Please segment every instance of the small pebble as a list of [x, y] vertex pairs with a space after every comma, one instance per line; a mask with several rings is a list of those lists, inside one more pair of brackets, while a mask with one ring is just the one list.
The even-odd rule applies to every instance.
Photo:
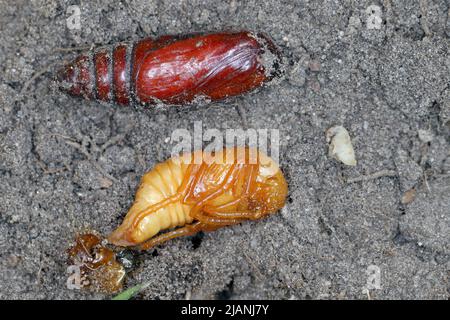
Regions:
[[320, 71], [321, 67], [321, 65], [319, 61], [315, 60], [311, 60], [309, 63], [308, 68], [309, 66], [310, 71], [316, 72]]
[[418, 136], [420, 140], [424, 143], [428, 143], [432, 141], [433, 139], [433, 135], [430, 131], [426, 130], [418, 130]]
[[401, 199], [401, 203], [404, 204], [408, 204], [414, 201], [414, 200], [416, 196], [416, 190], [414, 188], [410, 188], [412, 189], [407, 190], [403, 195]]
[[355, 166], [357, 163], [354, 151], [348, 131], [342, 126], [333, 126], [327, 130], [326, 135], [327, 142], [329, 143], [329, 156], [334, 158], [347, 165], [351, 166]]

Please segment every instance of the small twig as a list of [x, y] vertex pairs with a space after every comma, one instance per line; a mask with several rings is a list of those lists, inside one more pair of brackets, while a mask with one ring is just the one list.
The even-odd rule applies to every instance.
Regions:
[[346, 181], [348, 183], [352, 183], [377, 179], [383, 177], [394, 177], [398, 175], [396, 171], [392, 170], [382, 170], [371, 174], [359, 176], [354, 178], [347, 178]]
[[427, 0], [420, 0], [421, 19], [420, 20], [421, 22], [421, 26], [426, 36], [428, 37], [432, 36], [432, 34], [428, 26], [427, 15], [427, 9], [428, 5]]
[[114, 182], [118, 182], [118, 180], [104, 170], [92, 156], [92, 155], [87, 149], [87, 141], [93, 148], [97, 148], [95, 144], [90, 138], [83, 136], [81, 143], [70, 137], [59, 134], [51, 134], [53, 135], [62, 138], [65, 143], [75, 148], [82, 153], [103, 176]]
[[43, 265], [43, 257], [41, 253], [39, 260], [39, 268], [37, 272], [36, 279], [36, 284], [40, 286], [41, 284], [42, 272], [44, 263]]
[[37, 163], [41, 169], [44, 173], [45, 174], [53, 174], [63, 172], [67, 170], [69, 170], [68, 166], [65, 162], [64, 164], [64, 167], [53, 168], [49, 169], [47, 165], [42, 161], [41, 160], [37, 160]]
[[120, 142], [125, 138], [125, 134], [119, 134], [113, 137], [112, 137], [102, 145], [101, 146], [100, 148], [101, 152], [105, 151], [107, 148]]
[[92, 160], [90, 160], [91, 162], [98, 171], [107, 178], [116, 183], [118, 182], [118, 180], [104, 170], [96, 161]]
[[431, 193], [431, 189], [428, 182], [427, 175], [424, 171], [423, 176], [423, 181], [429, 193]]
[[249, 264], [256, 272], [256, 277], [260, 282], [263, 278], [263, 275], [259, 268], [256, 265], [252, 260], [247, 253], [248, 252], [243, 251], [243, 254], [246, 260]]
[[64, 141], [66, 144], [75, 148], [80, 152], [89, 160], [93, 159], [92, 158], [90, 153], [88, 152], [84, 143], [81, 143], [69, 140], [64, 140]]

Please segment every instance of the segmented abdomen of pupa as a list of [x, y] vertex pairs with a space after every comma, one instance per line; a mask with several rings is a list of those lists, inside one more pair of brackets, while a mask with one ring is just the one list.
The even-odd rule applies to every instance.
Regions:
[[[131, 228], [136, 216], [142, 211], [151, 206], [159, 203], [167, 199], [176, 194], [183, 181], [188, 165], [176, 160], [178, 158], [172, 158], [164, 162], [157, 164], [155, 167], [144, 175], [138, 188], [134, 202], [122, 224], [116, 231], [116, 234], [120, 234]], [[183, 204], [181, 200], [165, 205], [160, 209], [144, 217], [140, 225], [145, 225], [147, 229], [135, 232], [138, 237], [148, 238], [158, 233], [163, 230], [191, 223], [192, 219], [189, 214], [193, 205]], [[125, 246], [129, 245], [124, 238], [114, 244]]]

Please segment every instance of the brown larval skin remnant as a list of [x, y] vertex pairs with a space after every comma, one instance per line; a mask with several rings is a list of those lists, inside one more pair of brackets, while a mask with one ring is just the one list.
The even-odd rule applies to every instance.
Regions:
[[[222, 227], [236, 224], [249, 220], [260, 219], [276, 212], [284, 206], [288, 191], [286, 181], [278, 165], [269, 157], [253, 148], [236, 147], [228, 148], [214, 154], [198, 151], [169, 159], [165, 162], [158, 164], [150, 171], [143, 176], [133, 204], [121, 225], [109, 235], [108, 241], [119, 246], [137, 246], [141, 249], [147, 249], [174, 238], [194, 234], [200, 231], [212, 231]], [[159, 231], [174, 229], [168, 232], [158, 235]]]
[[75, 243], [68, 251], [69, 264], [75, 266], [79, 267], [81, 277], [80, 282], [81, 287], [89, 290], [107, 293], [115, 293], [121, 290], [125, 274], [125, 269], [116, 259], [114, 252], [101, 244], [101, 238], [91, 233], [85, 233], [77, 236]]
[[82, 54], [72, 62], [64, 66], [57, 74], [57, 79], [60, 89], [72, 95], [124, 105], [135, 103], [147, 105], [159, 104], [180, 105], [192, 103], [197, 100], [215, 101], [238, 95], [254, 90], [270, 80], [278, 73], [281, 62], [280, 53], [272, 41], [265, 35], [245, 31], [177, 36], [165, 36], [155, 39], [147, 38], [132, 44], [121, 44], [101, 48]]

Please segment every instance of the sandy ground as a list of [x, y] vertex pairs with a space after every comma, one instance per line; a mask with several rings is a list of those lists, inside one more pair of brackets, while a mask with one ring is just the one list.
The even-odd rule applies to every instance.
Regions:
[[[198, 237], [171, 241], [154, 251], [129, 257], [134, 262], [126, 286], [146, 282], [150, 285], [137, 297], [145, 299], [223, 298], [290, 299], [448, 299], [450, 263], [450, 65], [449, 50], [450, 22], [449, 1], [349, 1], [234, 1], [199, 0], [191, 1], [159, 1], [139, 0], [129, 4], [112, 1], [2, 1], [0, 7], [0, 298], [51, 299], [102, 299], [110, 296], [66, 289], [66, 250], [77, 232], [93, 229], [106, 235], [119, 224], [131, 203], [140, 177], [155, 164], [168, 158], [174, 145], [168, 141], [174, 129], [193, 129], [194, 121], [201, 121], [205, 130], [235, 128], [278, 129], [280, 133], [280, 162], [289, 184], [290, 192], [286, 209], [268, 219], [227, 228]], [[287, 61], [286, 74], [279, 82], [252, 94], [203, 107], [170, 108], [165, 110], [146, 110], [104, 105], [69, 97], [51, 88], [51, 77], [57, 63], [74, 57], [78, 52], [67, 48], [127, 41], [149, 36], [224, 29], [247, 29], [267, 32], [280, 47]], [[328, 157], [325, 130], [335, 124], [343, 124], [351, 134], [358, 162], [356, 167], [347, 167]], [[67, 28], [67, 6], [78, 3], [81, 14], [81, 30]], [[411, 202], [402, 204], [402, 197], [411, 187], [417, 191]], [[365, 177], [388, 169], [389, 176]], [[84, 142], [85, 150], [75, 147], [73, 142]]]

